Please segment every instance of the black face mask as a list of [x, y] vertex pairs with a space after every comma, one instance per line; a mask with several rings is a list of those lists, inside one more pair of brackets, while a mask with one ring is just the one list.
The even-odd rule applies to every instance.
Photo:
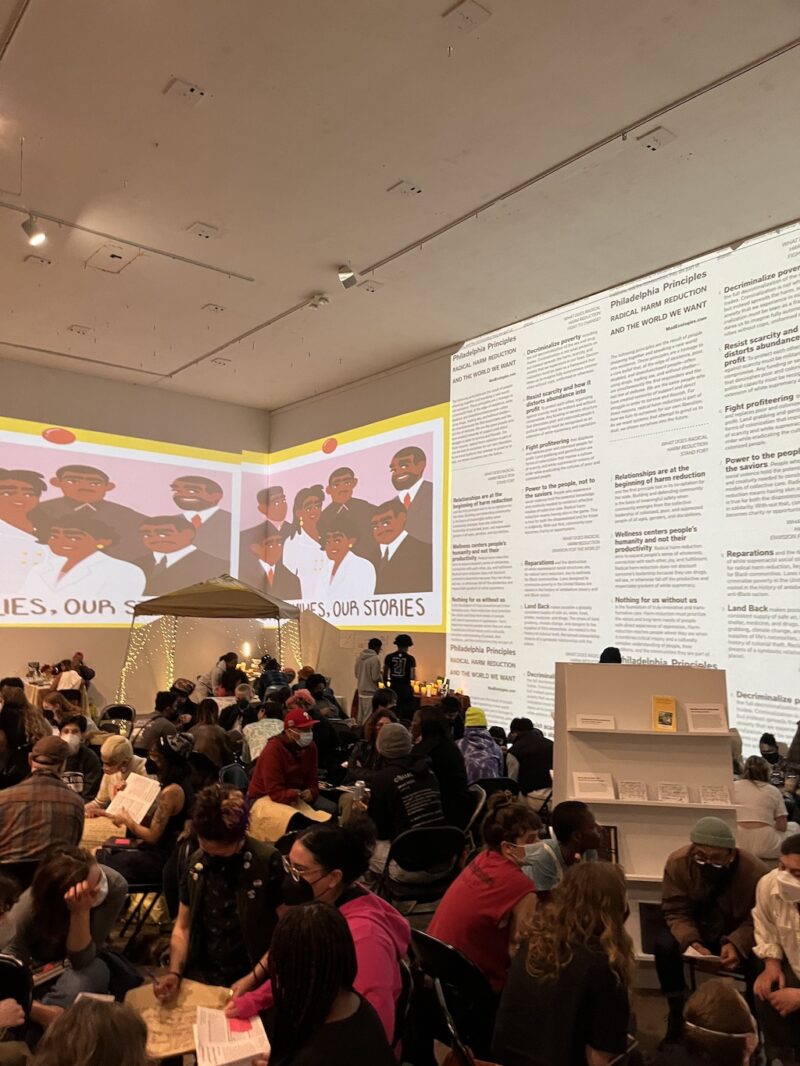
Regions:
[[719, 869], [708, 864], [705, 865], [698, 865], [701, 878], [707, 883], [713, 885], [718, 885], [730, 877], [731, 869], [728, 865]]
[[314, 893], [312, 884], [302, 878], [296, 882], [289, 873], [286, 873], [281, 884], [281, 894], [282, 902], [288, 906], [294, 906], [311, 902], [314, 900]]
[[769, 763], [773, 765], [777, 764], [779, 757], [779, 752], [770, 752], [768, 753], [762, 753], [763, 758]]

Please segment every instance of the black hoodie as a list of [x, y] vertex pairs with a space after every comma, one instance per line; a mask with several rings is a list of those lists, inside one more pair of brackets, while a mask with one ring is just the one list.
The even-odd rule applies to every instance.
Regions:
[[440, 826], [445, 824], [439, 785], [428, 758], [413, 752], [404, 756], [385, 760], [385, 766], [374, 774], [371, 783], [371, 793], [368, 814], [376, 824], [378, 840], [393, 840], [404, 831], [425, 826]]

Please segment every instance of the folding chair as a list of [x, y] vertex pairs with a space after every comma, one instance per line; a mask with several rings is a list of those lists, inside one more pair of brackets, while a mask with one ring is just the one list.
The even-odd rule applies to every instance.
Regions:
[[219, 772], [219, 783], [231, 785], [240, 790], [246, 792], [249, 785], [249, 777], [244, 767], [238, 763], [232, 763], [221, 768]]
[[[465, 837], [462, 830], [451, 826], [437, 826], [412, 829], [400, 834], [391, 844], [384, 868], [377, 886], [377, 893], [390, 902], [401, 901], [429, 902], [441, 899], [450, 884], [460, 872], [458, 862], [465, 845]], [[403, 881], [392, 875], [392, 867], [395, 863], [400, 870], [413, 874], [441, 870], [441, 874], [430, 880], [422, 881]]]
[[414, 986], [412, 970], [404, 959], [400, 959], [399, 963], [401, 975], [401, 991], [396, 1005], [395, 1020], [392, 1043], [392, 1050], [396, 1049], [402, 1042], [412, 1003]]
[[134, 924], [134, 931], [126, 942], [122, 953], [127, 956], [137, 941], [145, 924], [149, 919], [162, 893], [163, 887], [162, 882], [154, 882], [150, 883], [128, 883], [128, 897], [140, 896], [133, 908], [127, 915], [120, 930], [120, 938], [124, 938], [130, 926]]
[[520, 791], [518, 782], [509, 777], [491, 778], [481, 779], [476, 782], [484, 791], [488, 800], [489, 797], [497, 792], [504, 791], [508, 791], [515, 797], [519, 795]]
[[477, 833], [485, 811], [487, 800], [487, 794], [483, 787], [477, 782], [469, 786], [469, 790], [475, 799], [475, 807], [464, 831], [465, 836], [474, 849], [478, 844]]
[[116, 723], [119, 727], [118, 733], [129, 740], [133, 731], [136, 714], [135, 709], [128, 704], [107, 704], [101, 711], [98, 720], [99, 729], [104, 729], [103, 723]]

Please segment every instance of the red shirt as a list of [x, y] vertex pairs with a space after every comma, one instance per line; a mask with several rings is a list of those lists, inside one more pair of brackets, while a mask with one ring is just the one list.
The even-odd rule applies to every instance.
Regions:
[[301, 791], [310, 790], [314, 799], [319, 795], [317, 746], [312, 742], [307, 748], [300, 748], [283, 733], [270, 739], [258, 758], [248, 789], [248, 796], [254, 800], [266, 795], [277, 803], [292, 803], [298, 799]]
[[448, 889], [437, 909], [428, 929], [429, 933], [459, 950], [481, 969], [496, 993], [502, 990], [510, 963], [509, 948], [510, 914], [517, 903], [534, 890], [533, 884], [514, 862], [495, 851], [483, 850], [464, 870]]

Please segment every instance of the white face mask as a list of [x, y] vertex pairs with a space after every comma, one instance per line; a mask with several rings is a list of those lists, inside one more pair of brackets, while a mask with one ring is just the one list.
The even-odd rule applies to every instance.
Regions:
[[309, 746], [313, 741], [313, 731], [310, 729], [305, 729], [301, 731], [299, 729], [296, 741], [299, 747], [304, 748]]
[[780, 870], [777, 876], [778, 891], [781, 899], [788, 903], [800, 903], [800, 879], [795, 878], [792, 874], [784, 870]]
[[100, 878], [97, 884], [95, 901], [92, 905], [93, 908], [98, 907], [104, 903], [109, 893], [109, 886], [107, 876], [104, 870], [100, 869]]
[[79, 751], [81, 744], [81, 737], [72, 733], [62, 737], [62, 738], [69, 748], [70, 755], [74, 755]]

